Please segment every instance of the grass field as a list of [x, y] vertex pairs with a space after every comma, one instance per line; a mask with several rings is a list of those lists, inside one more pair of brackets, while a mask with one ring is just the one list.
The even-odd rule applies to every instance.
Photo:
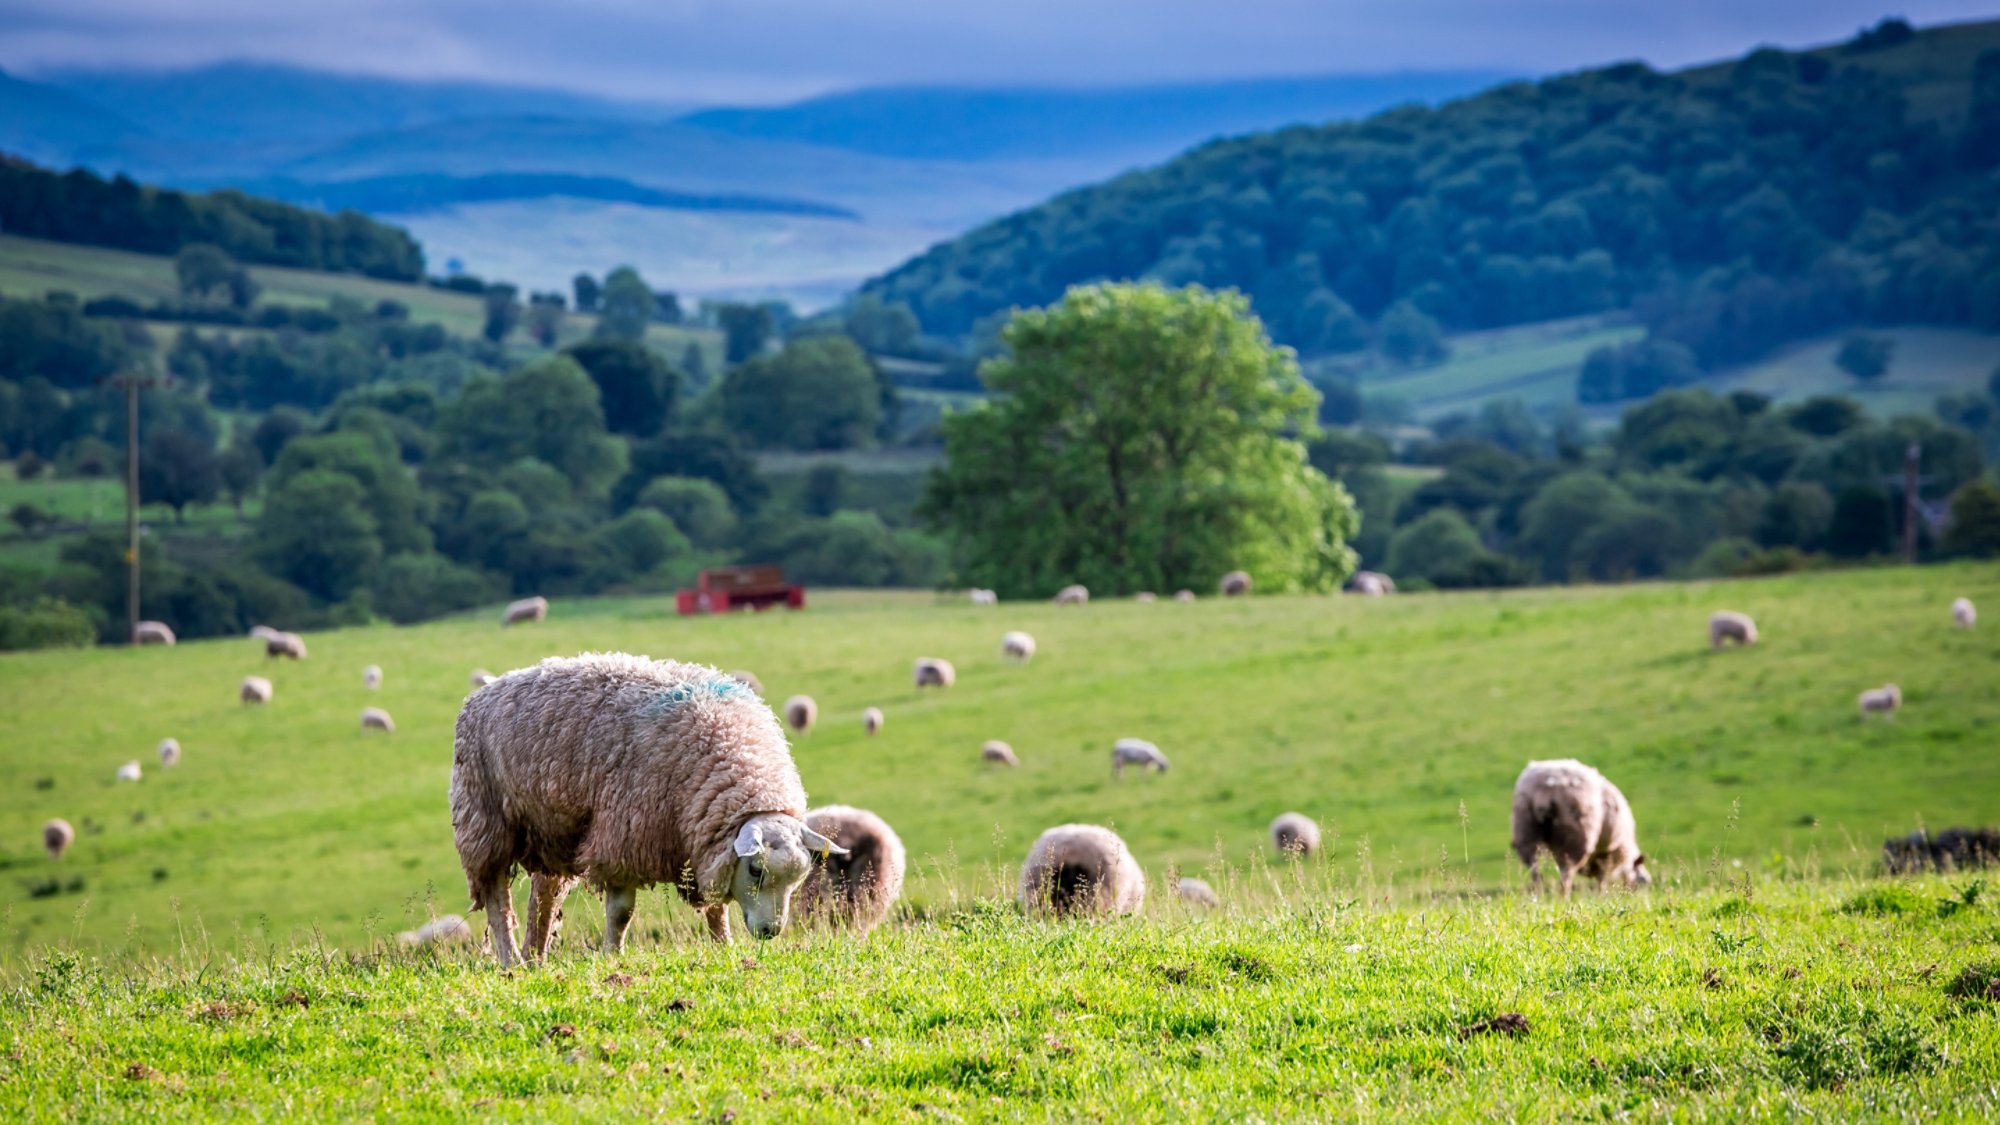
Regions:
[[1895, 340], [1889, 373], [1869, 384], [1838, 369], [1833, 360], [1845, 333], [1791, 346], [1760, 363], [1722, 373], [1710, 383], [1719, 394], [1742, 389], [1766, 394], [1779, 401], [1795, 401], [1817, 394], [1839, 394], [1856, 399], [1878, 418], [1910, 413], [1931, 416], [1935, 401], [1941, 394], [1984, 390], [1989, 380], [2000, 368], [2000, 335], [1936, 328], [1899, 328], [1880, 333]]
[[1475, 411], [1487, 399], [1518, 398], [1535, 410], [1549, 410], [1575, 401], [1575, 378], [1589, 352], [1599, 347], [1627, 342], [1643, 336], [1643, 329], [1627, 325], [1602, 325], [1593, 317], [1451, 336], [1451, 356], [1444, 363], [1416, 369], [1368, 375], [1360, 384], [1365, 394], [1406, 401], [1420, 422], [1450, 414]]

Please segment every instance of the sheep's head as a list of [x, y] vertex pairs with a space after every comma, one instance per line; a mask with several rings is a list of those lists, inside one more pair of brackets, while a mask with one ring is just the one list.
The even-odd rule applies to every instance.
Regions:
[[1646, 864], [1646, 858], [1642, 853], [1634, 861], [1629, 874], [1629, 880], [1632, 886], [1647, 886], [1651, 884], [1652, 878]]
[[787, 925], [792, 895], [811, 870], [813, 855], [847, 854], [847, 850], [805, 825], [800, 819], [784, 814], [761, 814], [750, 819], [740, 829], [733, 846], [735, 861], [729, 896], [740, 905], [748, 930], [761, 940], [777, 937]]

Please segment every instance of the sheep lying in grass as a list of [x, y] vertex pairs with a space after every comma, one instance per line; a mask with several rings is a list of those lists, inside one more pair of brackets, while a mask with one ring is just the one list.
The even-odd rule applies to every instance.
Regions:
[[1174, 596], [1175, 603], [1192, 603], [1196, 600], [1196, 596], [1190, 589], [1181, 589], [1176, 592]]
[[876, 707], [865, 708], [862, 714], [862, 721], [865, 734], [872, 736], [877, 734], [884, 724], [885, 718], [883, 711]]
[[970, 603], [976, 606], [990, 606], [998, 604], [997, 594], [993, 590], [980, 588], [975, 588], [969, 591]]
[[1057, 606], [1077, 605], [1086, 605], [1089, 599], [1089, 592], [1087, 588], [1081, 585], [1069, 585], [1058, 591], [1053, 600]]
[[157, 621], [142, 621], [137, 623], [133, 630], [133, 640], [135, 644], [173, 646], [178, 642], [174, 632], [167, 624]]
[[1020, 764], [1014, 751], [1008, 743], [998, 740], [990, 740], [983, 744], [981, 753], [982, 761], [1016, 768]]
[[1134, 595], [1134, 601], [1139, 604], [1152, 604], [1157, 601], [1157, 597], [1152, 591], [1140, 591]]
[[307, 658], [307, 647], [302, 637], [297, 634], [286, 632], [282, 632], [266, 639], [266, 654], [268, 658], [288, 658], [296, 661]]
[[1971, 629], [1976, 623], [1977, 615], [1975, 605], [1969, 598], [1961, 597], [1954, 600], [1951, 607], [1952, 617], [1956, 627], [1964, 629]]
[[369, 665], [363, 669], [363, 681], [365, 689], [373, 691], [381, 688], [383, 680], [383, 674], [381, 668], [377, 665]]
[[1711, 616], [1708, 627], [1711, 649], [1719, 649], [1732, 640], [1740, 646], [1755, 645], [1759, 639], [1755, 622], [1747, 615], [1732, 611], [1719, 611]]
[[785, 701], [782, 708], [785, 724], [794, 732], [801, 735], [808, 734], [816, 722], [817, 714], [816, 702], [808, 695], [795, 695]]
[[458, 718], [450, 797], [454, 834], [474, 906], [485, 911], [496, 954], [503, 968], [516, 962], [510, 880], [517, 864], [532, 875], [525, 943], [528, 957], [545, 954], [564, 897], [580, 878], [601, 889], [606, 902], [605, 951], [621, 950], [639, 887], [667, 881], [704, 912], [713, 938], [729, 940], [727, 904], [737, 902], [749, 930], [761, 939], [776, 937], [786, 927], [793, 892], [810, 870], [810, 853], [842, 850], [804, 823], [806, 799], [783, 732], [765, 703], [715, 669], [618, 653], [547, 659], [469, 696]]
[[1211, 909], [1219, 907], [1219, 898], [1211, 886], [1202, 879], [1191, 877], [1184, 877], [1179, 880], [1176, 888], [1179, 898], [1188, 905]]
[[121, 765], [116, 772], [117, 780], [124, 781], [137, 782], [141, 780], [142, 774], [140, 763], [135, 759]]
[[1933, 837], [1922, 830], [1884, 842], [1884, 864], [1888, 874], [1920, 874], [1932, 868], [1942, 872], [1984, 867], [2000, 863], [2000, 831], [1993, 828], [1971, 828], [1955, 827], [1944, 830]]
[[1143, 771], [1149, 770], [1163, 773], [1168, 770], [1170, 763], [1156, 745], [1148, 741], [1135, 738], [1122, 738], [1114, 744], [1112, 755], [1113, 759], [1114, 777], [1122, 777], [1123, 770], [1128, 766], [1137, 766]]
[[1036, 652], [1036, 641], [1032, 635], [1021, 631], [1010, 631], [1003, 635], [1001, 649], [1003, 656], [1011, 661], [1024, 664], [1032, 660]]
[[361, 713], [360, 722], [362, 731], [378, 730], [392, 734], [396, 729], [394, 721], [388, 712], [380, 708], [374, 707], [367, 707]]
[[727, 673], [729, 678], [748, 688], [755, 694], [762, 698], [764, 692], [763, 686], [760, 680], [754, 673], [743, 670], [738, 670]]
[[1298, 812], [1285, 812], [1275, 818], [1268, 829], [1274, 847], [1282, 856], [1303, 858], [1318, 853], [1321, 843], [1320, 827], [1310, 818]]
[[239, 698], [243, 704], [265, 704], [271, 701], [273, 694], [273, 686], [270, 680], [256, 676], [247, 676], [242, 680], [239, 690]]
[[1893, 683], [1861, 692], [1857, 699], [1860, 715], [1864, 720], [1873, 714], [1881, 714], [1892, 719], [1901, 706], [1901, 696], [1899, 687]]
[[1108, 828], [1093, 825], [1072, 824], [1049, 828], [1036, 840], [1023, 867], [1020, 882], [1020, 904], [1030, 914], [1097, 917], [1134, 913], [1142, 908], [1146, 889], [1144, 874], [1120, 837]]
[[176, 738], [170, 737], [162, 740], [158, 745], [156, 751], [163, 767], [170, 768], [177, 765], [181, 759], [182, 749]]
[[1531, 873], [1531, 886], [1539, 887], [1541, 880], [1537, 854], [1545, 846], [1560, 870], [1562, 895], [1569, 896], [1578, 871], [1595, 878], [1601, 888], [1609, 878], [1635, 886], [1652, 882], [1636, 840], [1636, 827], [1631, 808], [1617, 787], [1596, 770], [1575, 760], [1531, 761], [1517, 780], [1513, 805], [1513, 847]]
[[544, 620], [548, 612], [549, 604], [545, 597], [537, 596], [513, 601], [503, 611], [503, 628], [519, 623], [538, 622]]
[[926, 687], [946, 688], [955, 684], [955, 669], [950, 661], [939, 658], [919, 658], [913, 664], [913, 675], [915, 687], [920, 690]]
[[1350, 581], [1349, 588], [1352, 592], [1363, 596], [1376, 597], [1391, 595], [1396, 592], [1395, 582], [1387, 575], [1380, 572], [1363, 570], [1356, 573]]
[[476, 668], [470, 673], [469, 680], [470, 687], [476, 690], [495, 681], [496, 677], [484, 668]]
[[398, 943], [408, 946], [425, 946], [449, 942], [470, 941], [473, 936], [473, 931], [465, 919], [455, 914], [441, 916], [413, 931], [404, 931], [398, 935]]
[[1247, 572], [1236, 570], [1223, 575], [1219, 583], [1219, 590], [1223, 596], [1234, 597], [1248, 594], [1252, 587], [1252, 581]]
[[61, 818], [54, 818], [45, 823], [42, 830], [43, 846], [52, 859], [60, 860], [74, 842], [76, 834], [70, 823]]
[[863, 936], [884, 920], [902, 890], [906, 860], [904, 845], [893, 829], [874, 812], [846, 806], [827, 806], [807, 812], [805, 825], [845, 851], [814, 857], [811, 870], [794, 897], [794, 909], [803, 917], [853, 929]]

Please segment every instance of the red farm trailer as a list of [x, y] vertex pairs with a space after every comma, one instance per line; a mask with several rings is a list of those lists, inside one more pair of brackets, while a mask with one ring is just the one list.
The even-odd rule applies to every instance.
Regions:
[[759, 565], [716, 568], [700, 571], [696, 589], [677, 591], [676, 608], [680, 615], [725, 612], [746, 606], [759, 611], [774, 605], [783, 604], [792, 609], [804, 608], [806, 591], [803, 586], [785, 583], [781, 566]]

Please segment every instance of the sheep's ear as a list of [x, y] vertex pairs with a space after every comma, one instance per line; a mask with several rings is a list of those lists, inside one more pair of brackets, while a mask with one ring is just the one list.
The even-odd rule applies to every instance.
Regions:
[[831, 839], [819, 833], [807, 826], [801, 825], [801, 839], [809, 851], [816, 852], [822, 856], [833, 855], [847, 855], [850, 851], [838, 845]]
[[734, 843], [734, 853], [740, 857], [751, 857], [762, 853], [765, 849], [760, 825], [753, 820], [742, 827]]

